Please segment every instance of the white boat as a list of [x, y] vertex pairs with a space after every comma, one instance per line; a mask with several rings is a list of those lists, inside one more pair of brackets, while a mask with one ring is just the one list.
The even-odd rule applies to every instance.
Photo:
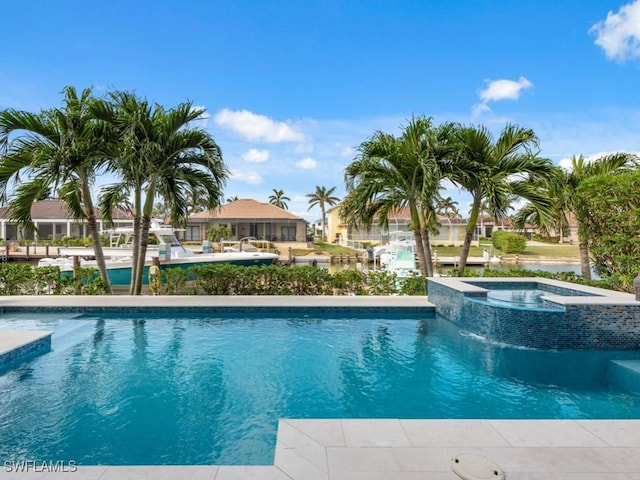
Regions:
[[[238, 242], [239, 249], [227, 249], [219, 253], [197, 253], [183, 245], [177, 238], [173, 226], [161, 225], [157, 221], [153, 221], [149, 231], [149, 244], [145, 261], [145, 271], [143, 275], [143, 283], [148, 283], [148, 269], [155, 256], [159, 258], [160, 268], [180, 268], [187, 269], [196, 265], [220, 264], [249, 265], [268, 265], [276, 263], [279, 257], [277, 253], [254, 250], [250, 251], [244, 251], [242, 242]], [[118, 228], [110, 233], [110, 246], [103, 248], [109, 278], [112, 285], [129, 285], [131, 281], [131, 270], [133, 254], [133, 228]], [[78, 259], [81, 267], [88, 268], [97, 268], [94, 249], [83, 247], [62, 247], [58, 249], [60, 257], [55, 259], [45, 258], [39, 261], [39, 266], [56, 265], [60, 267], [61, 272], [73, 272], [74, 256]]]
[[382, 269], [396, 274], [397, 278], [405, 278], [420, 275], [415, 258], [416, 254], [415, 250], [416, 246], [414, 237], [411, 232], [390, 232], [389, 237], [389, 243], [375, 247], [373, 252], [374, 258], [378, 257]]

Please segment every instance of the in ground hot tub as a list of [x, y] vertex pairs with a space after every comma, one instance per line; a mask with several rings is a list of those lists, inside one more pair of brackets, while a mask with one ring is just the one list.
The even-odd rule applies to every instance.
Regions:
[[488, 279], [442, 278], [428, 279], [428, 300], [436, 306], [436, 312], [459, 326], [465, 331], [492, 341], [524, 347], [548, 349], [606, 349], [611, 350], [640, 349], [640, 302], [636, 302], [633, 295], [553, 280], [533, 278], [496, 278]]

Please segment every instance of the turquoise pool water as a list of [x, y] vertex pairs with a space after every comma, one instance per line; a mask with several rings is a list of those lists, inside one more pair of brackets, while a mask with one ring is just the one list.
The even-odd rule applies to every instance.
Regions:
[[540, 351], [495, 345], [462, 333], [452, 323], [440, 318], [356, 318], [344, 312], [338, 317], [329, 310], [323, 315], [301, 313], [295, 318], [259, 318], [239, 313], [224, 317], [155, 313], [146, 322], [138, 315], [85, 315], [76, 317], [54, 314], [5, 314], [0, 317], [0, 330], [37, 328], [54, 330], [53, 351], [0, 375], [0, 460], [73, 460], [80, 464], [272, 464], [277, 418], [640, 418], [640, 395], [615, 384], [608, 372], [610, 360], [639, 359], [639, 352]]
[[487, 292], [487, 301], [495, 303], [514, 305], [528, 307], [539, 307], [543, 306], [542, 295], [550, 295], [550, 293], [537, 289], [530, 289], [526, 290], [522, 289], [497, 289]]

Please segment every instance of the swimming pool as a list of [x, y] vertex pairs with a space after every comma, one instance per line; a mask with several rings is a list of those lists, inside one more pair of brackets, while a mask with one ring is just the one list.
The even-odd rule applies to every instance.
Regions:
[[224, 315], [184, 314], [174, 311], [143, 316], [111, 313], [78, 315], [64, 314], [5, 313], [0, 329], [53, 329], [53, 351], [0, 375], [0, 460], [35, 459], [63, 459], [85, 464], [272, 464], [277, 418], [640, 418], [640, 394], [611, 378], [609, 371], [611, 360], [640, 360], [639, 352], [547, 351], [514, 348], [493, 344], [463, 333], [455, 325], [440, 317], [424, 318], [408, 315], [371, 319], [343, 310], [338, 314], [327, 308], [324, 314], [301, 310], [293, 317], [288, 309], [283, 315], [258, 316], [237, 310]]

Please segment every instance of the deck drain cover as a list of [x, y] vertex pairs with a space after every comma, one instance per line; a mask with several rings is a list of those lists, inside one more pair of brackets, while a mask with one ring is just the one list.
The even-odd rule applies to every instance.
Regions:
[[505, 479], [505, 475], [502, 469], [497, 466], [494, 462], [487, 458], [479, 455], [471, 454], [461, 454], [450, 458], [450, 467], [457, 476], [465, 480], [486, 480], [490, 479], [497, 480], [501, 480]]

